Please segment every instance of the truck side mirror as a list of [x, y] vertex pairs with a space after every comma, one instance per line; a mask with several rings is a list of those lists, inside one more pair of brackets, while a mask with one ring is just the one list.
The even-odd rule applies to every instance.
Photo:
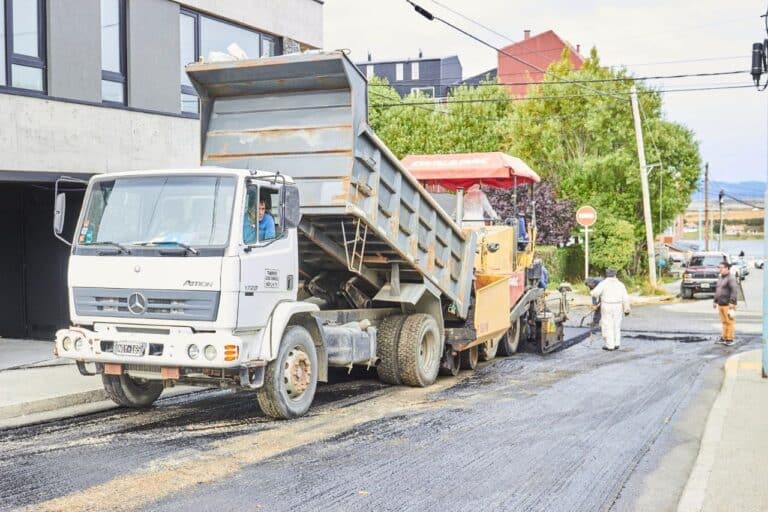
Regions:
[[283, 216], [284, 214], [283, 224], [286, 229], [291, 228], [297, 228], [301, 219], [301, 215], [298, 186], [294, 185], [286, 185], [283, 187], [284, 195]]
[[60, 236], [63, 231], [65, 218], [66, 202], [66, 194], [62, 192], [56, 195], [54, 208], [54, 212], [53, 229], [55, 234]]

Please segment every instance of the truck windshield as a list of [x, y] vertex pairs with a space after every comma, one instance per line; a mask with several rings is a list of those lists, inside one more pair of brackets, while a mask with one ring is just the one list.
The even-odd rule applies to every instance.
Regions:
[[133, 177], [99, 180], [93, 185], [84, 219], [77, 238], [80, 245], [96, 245], [108, 242], [129, 245], [171, 244], [178, 245], [184, 244], [194, 247], [221, 246], [227, 244], [236, 180], [232, 177], [198, 176]]
[[725, 259], [721, 256], [713, 255], [711, 256], [693, 256], [690, 262], [690, 266], [718, 266]]

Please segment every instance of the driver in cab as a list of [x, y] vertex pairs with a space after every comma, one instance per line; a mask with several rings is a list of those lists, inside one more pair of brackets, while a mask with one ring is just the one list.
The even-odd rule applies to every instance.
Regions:
[[276, 238], [274, 219], [268, 211], [266, 201], [263, 199], [256, 201], [256, 194], [249, 192], [247, 197], [248, 201], [248, 207], [245, 213], [243, 223], [243, 239], [246, 244], [252, 244], [256, 242], [258, 232], [258, 241], [264, 241]]

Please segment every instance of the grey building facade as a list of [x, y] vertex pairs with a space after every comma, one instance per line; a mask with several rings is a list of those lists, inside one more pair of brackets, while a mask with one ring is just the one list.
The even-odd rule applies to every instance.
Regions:
[[438, 58], [428, 58], [420, 57], [416, 59], [376, 61], [370, 60], [356, 64], [369, 79], [375, 75], [387, 79], [391, 86], [403, 97], [418, 91], [430, 97], [440, 98], [446, 97], [451, 86], [459, 83], [462, 79], [462, 66], [457, 55]]
[[[85, 178], [98, 173], [137, 169], [189, 167], [200, 165], [198, 101], [182, 66], [212, 52], [227, 53], [229, 44], [235, 43], [251, 58], [322, 47], [322, 0], [0, 0], [0, 219], [0, 321], [0, 337], [47, 338], [68, 322], [66, 271], [68, 248], [52, 236], [53, 182], [62, 175]], [[68, 196], [69, 222], [73, 225], [79, 199], [76, 192]]]

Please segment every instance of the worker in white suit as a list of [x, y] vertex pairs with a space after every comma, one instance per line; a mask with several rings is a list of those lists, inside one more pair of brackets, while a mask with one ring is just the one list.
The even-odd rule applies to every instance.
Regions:
[[621, 342], [621, 328], [622, 316], [630, 314], [630, 305], [628, 293], [624, 284], [616, 278], [617, 271], [609, 267], [605, 273], [606, 278], [591, 291], [591, 296], [600, 300], [601, 316], [601, 328], [604, 341], [603, 349], [610, 351], [619, 349]]
[[479, 184], [475, 184], [465, 191], [463, 201], [464, 214], [462, 221], [462, 226], [481, 226], [485, 225], [485, 220], [489, 219], [492, 221], [498, 220], [499, 216], [490, 203], [485, 192], [481, 188]]

